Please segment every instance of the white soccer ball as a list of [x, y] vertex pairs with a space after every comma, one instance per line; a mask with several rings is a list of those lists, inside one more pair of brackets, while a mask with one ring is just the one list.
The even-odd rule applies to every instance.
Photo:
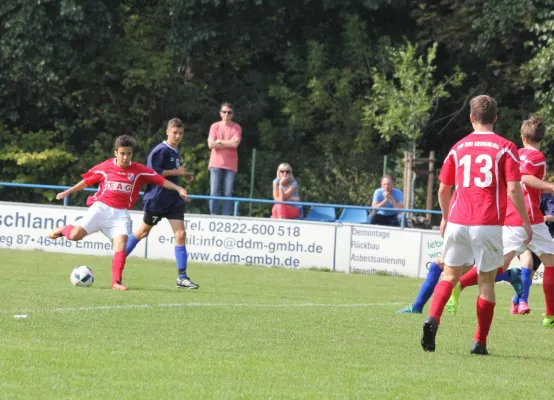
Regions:
[[89, 267], [85, 266], [79, 266], [74, 268], [70, 275], [70, 280], [74, 286], [91, 287], [94, 281], [94, 276], [93, 272]]

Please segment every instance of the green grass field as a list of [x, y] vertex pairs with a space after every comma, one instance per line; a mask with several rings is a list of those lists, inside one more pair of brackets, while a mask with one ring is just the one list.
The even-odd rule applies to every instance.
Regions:
[[[476, 290], [468, 289], [462, 296], [459, 314], [455, 317], [446, 314], [438, 334], [437, 353], [424, 353], [419, 344], [423, 315], [395, 315], [395, 310], [411, 302], [421, 282], [409, 278], [353, 275], [324, 272], [194, 264], [189, 267], [191, 277], [202, 286], [199, 291], [182, 291], [175, 288], [175, 270], [172, 262], [129, 259], [124, 279], [131, 289], [128, 293], [109, 290], [111, 259], [39, 252], [0, 250], [0, 399], [438, 399], [491, 399], [552, 398], [554, 330], [542, 329], [543, 291], [533, 287], [530, 305], [540, 307], [527, 316], [513, 317], [507, 314], [511, 290], [508, 285], [498, 285], [498, 304], [488, 347], [491, 357], [469, 355], [469, 350], [475, 327], [474, 307]], [[72, 287], [69, 282], [69, 274], [74, 265], [87, 264], [95, 270], [96, 282], [92, 288]]]

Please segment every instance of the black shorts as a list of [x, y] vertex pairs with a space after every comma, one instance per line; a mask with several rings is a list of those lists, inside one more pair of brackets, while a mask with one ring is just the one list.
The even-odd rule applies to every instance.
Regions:
[[185, 209], [185, 205], [183, 204], [176, 207], [166, 212], [161, 213], [157, 212], [153, 212], [145, 211], [143, 218], [144, 223], [150, 226], [155, 226], [158, 222], [164, 218], [171, 220], [184, 220]]
[[537, 271], [542, 263], [539, 257], [533, 252], [532, 251], [533, 265], [533, 271]]

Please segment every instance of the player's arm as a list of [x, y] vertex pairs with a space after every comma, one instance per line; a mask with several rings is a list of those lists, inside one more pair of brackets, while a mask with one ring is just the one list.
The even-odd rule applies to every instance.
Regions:
[[164, 182], [162, 186], [166, 189], [177, 191], [179, 193], [180, 197], [184, 199], [184, 200], [188, 200], [188, 195], [187, 191], [183, 188], [177, 185], [176, 185], [170, 181], [166, 180], [164, 180]]
[[63, 199], [69, 195], [76, 192], [81, 191], [87, 187], [89, 186], [84, 179], [71, 188], [59, 193], [56, 195], [56, 199], [59, 200]]
[[452, 189], [453, 185], [446, 184], [441, 181], [438, 192], [438, 197], [439, 203], [442, 213], [442, 218], [440, 226], [440, 232], [442, 237], [444, 238], [444, 233], [448, 222], [450, 209], [450, 204], [452, 196]]
[[521, 182], [525, 184], [525, 185], [542, 191], [550, 193], [554, 192], [554, 185], [551, 183], [546, 182], [533, 175], [529, 175], [525, 174], [526, 175], [522, 175], [522, 177]]

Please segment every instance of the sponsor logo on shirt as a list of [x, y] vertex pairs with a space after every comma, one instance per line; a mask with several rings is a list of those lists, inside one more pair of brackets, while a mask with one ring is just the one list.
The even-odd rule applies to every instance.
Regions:
[[132, 189], [132, 185], [128, 183], [118, 182], [108, 181], [107, 183], [106, 181], [106, 186], [107, 190], [116, 191], [124, 193], [131, 193]]

